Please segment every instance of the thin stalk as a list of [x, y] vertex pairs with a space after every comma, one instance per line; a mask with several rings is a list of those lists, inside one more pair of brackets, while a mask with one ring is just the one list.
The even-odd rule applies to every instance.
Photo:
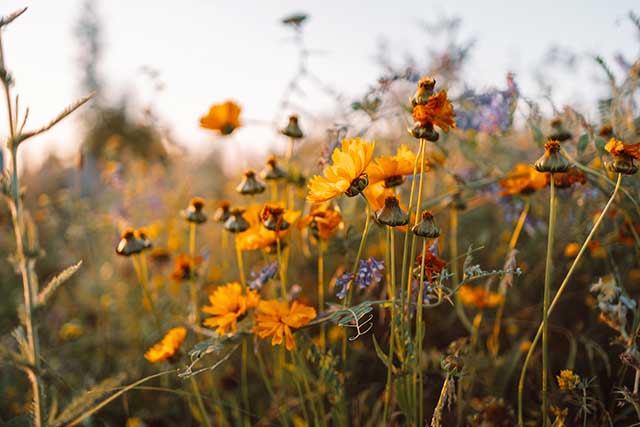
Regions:
[[[325, 296], [324, 281], [324, 241], [320, 240], [318, 244], [318, 282], [317, 286], [318, 298], [318, 309], [320, 313], [324, 313], [324, 300]], [[325, 352], [326, 348], [326, 326], [324, 322], [320, 326], [320, 346], [323, 353]]]
[[276, 250], [279, 269], [280, 280], [281, 290], [281, 298], [285, 299], [287, 296], [286, 278], [285, 267], [286, 267], [283, 261], [281, 244], [281, 240], [278, 232], [276, 232]]
[[151, 294], [148, 287], [148, 278], [145, 274], [144, 269], [142, 266], [144, 253], [140, 253], [131, 257], [139, 282], [143, 291], [144, 299], [148, 302], [150, 310], [154, 319], [154, 323], [160, 335], [162, 333], [161, 323], [157, 312], [155, 308]]
[[444, 381], [437, 404], [435, 408], [431, 424], [432, 427], [441, 427], [442, 410], [443, 411], [450, 380], [451, 380], [451, 375], [447, 374]]
[[[419, 159], [426, 146], [426, 140], [420, 139], [418, 151], [415, 158], [410, 191], [409, 197], [408, 212], [410, 213], [413, 208], [415, 185]], [[402, 271], [401, 279], [402, 281], [406, 277], [409, 259], [409, 237], [410, 227], [407, 227], [404, 234], [403, 253], [402, 266], [401, 273]], [[400, 306], [403, 311], [405, 308], [405, 303], [404, 288], [401, 282], [400, 297]], [[402, 321], [401, 325], [404, 329], [403, 322]]]
[[251, 412], [250, 407], [249, 394], [247, 374], [248, 370], [248, 350], [247, 339], [244, 339], [242, 343], [241, 350], [241, 388], [243, 403], [243, 407], [245, 415], [243, 418], [245, 427], [251, 426], [251, 421], [248, 415]]
[[[459, 284], [458, 257], [458, 210], [454, 208], [450, 208], [450, 251], [452, 274], [452, 288], [457, 289]], [[459, 319], [465, 328], [470, 332], [473, 330], [473, 326], [471, 322], [468, 318], [464, 309], [464, 307], [458, 293], [456, 291], [455, 298], [455, 310]]]
[[206, 427], [211, 427], [211, 424], [205, 409], [202, 397], [196, 380], [193, 375], [190, 378], [192, 388], [196, 398], [197, 405], [201, 415], [202, 419]]
[[239, 246], [238, 238], [238, 234], [236, 234], [235, 240], [237, 263], [240, 279], [243, 288], [246, 287], [246, 283], [244, 270], [243, 255], [242, 251]]
[[548, 343], [548, 309], [550, 302], [551, 286], [553, 262], [553, 247], [556, 222], [556, 217], [557, 199], [553, 172], [550, 175], [550, 198], [549, 221], [547, 249], [545, 268], [545, 273], [543, 303], [542, 338], [542, 366], [542, 407], [543, 427], [548, 427], [548, 374], [549, 366]]
[[417, 372], [418, 412], [418, 423], [421, 424], [424, 416], [423, 401], [423, 383], [422, 362], [423, 340], [423, 314], [424, 278], [425, 260], [427, 247], [426, 246], [427, 240], [423, 239], [421, 259], [420, 281], [419, 286], [416, 310], [416, 346], [417, 350], [416, 359]]
[[[395, 271], [389, 272], [389, 289], [388, 293], [391, 301], [391, 305], [389, 347], [386, 382], [384, 400], [383, 423], [387, 423], [387, 418], [389, 413], [392, 383], [392, 374], [394, 350], [396, 317], [396, 294]], [[388, 265], [395, 265], [395, 252], [392, 245], [392, 238], [393, 232], [392, 227], [387, 226], [387, 239]]]
[[[258, 364], [259, 373], [262, 378], [268, 393], [271, 398], [275, 403], [276, 397], [268, 375], [266, 369], [264, 362], [261, 355], [260, 351], [256, 351], [255, 353]], [[286, 412], [278, 410], [279, 415], [281, 423], [284, 427], [288, 427], [288, 422], [286, 416], [285, 417]]]
[[[487, 342], [487, 346], [493, 356], [497, 355], [499, 348], [499, 337], [500, 333], [502, 316], [503, 316], [506, 299], [507, 287], [502, 285], [499, 290], [502, 297], [498, 306], [491, 336]], [[528, 214], [530, 207], [530, 198], [527, 197], [522, 211], [517, 222], [509, 243], [509, 253], [514, 250], [516, 246]]]
[[[620, 188], [622, 176], [623, 175], [619, 174], [614, 190], [610, 198], [598, 217], [564, 278], [548, 308], [548, 316], [552, 313], [564, 290], [568, 284], [578, 264], [597, 230], [614, 200]], [[521, 372], [518, 384], [518, 427], [524, 427], [523, 408], [523, 399], [524, 383], [529, 362], [542, 333], [542, 324], [539, 327], [526, 356], [524, 362]]]

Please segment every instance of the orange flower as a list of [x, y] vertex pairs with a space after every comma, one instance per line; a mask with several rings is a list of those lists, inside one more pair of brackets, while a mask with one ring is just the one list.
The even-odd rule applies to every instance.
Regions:
[[332, 206], [313, 205], [309, 214], [301, 219], [298, 227], [301, 229], [305, 227], [309, 227], [314, 237], [323, 240], [327, 240], [339, 229], [342, 224], [342, 217], [339, 211]]
[[508, 195], [529, 194], [543, 188], [547, 185], [549, 179], [547, 174], [539, 172], [533, 168], [520, 162], [512, 171], [508, 173], [508, 177], [498, 183], [504, 190], [499, 194], [502, 196]]
[[288, 302], [275, 300], [264, 300], [259, 303], [255, 317], [253, 332], [261, 338], [273, 337], [271, 341], [273, 346], [282, 344], [284, 338], [286, 350], [292, 350], [295, 346], [292, 329], [299, 328], [305, 325], [315, 318], [317, 314], [314, 308], [294, 301], [290, 306]]
[[473, 306], [480, 309], [496, 307], [501, 302], [503, 297], [500, 294], [488, 291], [484, 286], [472, 287], [468, 285], [462, 285], [458, 292], [460, 299], [465, 305]]
[[427, 103], [423, 105], [416, 105], [413, 110], [413, 116], [414, 120], [424, 126], [425, 123], [430, 123], [441, 128], [446, 133], [452, 128], [456, 128], [455, 113], [452, 105], [448, 98], [446, 90], [442, 90], [437, 93], [429, 97]]
[[614, 156], [624, 156], [633, 158], [640, 161], [640, 143], [632, 144], [626, 144], [619, 140], [615, 138], [611, 138], [604, 149]]
[[237, 128], [241, 126], [239, 116], [242, 108], [232, 101], [225, 101], [224, 103], [212, 105], [209, 110], [208, 113], [200, 118], [200, 126], [204, 128], [216, 131], [223, 135], [229, 135]]
[[161, 340], [149, 349], [143, 356], [151, 363], [159, 363], [170, 359], [175, 356], [183, 343], [187, 334], [187, 330], [183, 327], [179, 327], [169, 330], [167, 333]]
[[[260, 216], [262, 209], [261, 207], [253, 206], [246, 211], [246, 218], [250, 225], [249, 229], [237, 235], [236, 240], [237, 247], [241, 250], [246, 251], [257, 250], [271, 247], [277, 244], [277, 236], [276, 232], [268, 229], [263, 226]], [[297, 221], [301, 213], [300, 211], [286, 210], [282, 214], [282, 219], [291, 225]], [[285, 238], [290, 229], [279, 231], [280, 239]]]
[[376, 212], [384, 207], [384, 203], [386, 198], [394, 195], [393, 189], [385, 187], [383, 182], [378, 182], [378, 183], [370, 185], [363, 192], [369, 203], [370, 207], [372, 211]]
[[202, 311], [213, 316], [204, 320], [204, 325], [209, 327], [216, 328], [219, 335], [225, 335], [229, 330], [234, 334], [237, 330], [237, 322], [246, 316], [248, 310], [257, 306], [260, 300], [259, 294], [255, 291], [249, 290], [243, 295], [242, 287], [238, 282], [233, 282], [222, 286], [217, 287], [209, 296], [209, 301], [212, 305], [203, 306]]
[[583, 185], [587, 182], [585, 174], [576, 168], [571, 168], [566, 172], [558, 172], [553, 174], [554, 179], [554, 183], [557, 188], [570, 188], [574, 184], [578, 183]]
[[352, 197], [360, 193], [368, 185], [368, 177], [365, 171], [371, 161], [374, 149], [374, 143], [370, 143], [359, 138], [343, 140], [341, 147], [335, 149], [332, 155], [333, 164], [324, 170], [324, 176], [317, 175], [311, 178], [309, 185], [308, 201], [315, 204], [325, 202], [342, 194]]
[[404, 177], [413, 173], [416, 156], [414, 152], [410, 150], [404, 143], [398, 150], [395, 156], [381, 156], [376, 158], [369, 166], [367, 170], [369, 181], [369, 185], [384, 181], [386, 187], [393, 187], [399, 185], [404, 181]]
[[[443, 260], [429, 250], [425, 251], [424, 270], [424, 275], [427, 281], [431, 282], [434, 275], [441, 273], [444, 268], [447, 264], [447, 262]], [[417, 267], [414, 273], [415, 278], [420, 276], [420, 270], [422, 267], [422, 255], [419, 255], [416, 259], [415, 266]]]
[[192, 263], [191, 257], [185, 254], [181, 254], [176, 258], [175, 263], [175, 271], [171, 274], [171, 278], [176, 281], [188, 280], [192, 278], [195, 274], [195, 270], [202, 262], [202, 257], [196, 256]]

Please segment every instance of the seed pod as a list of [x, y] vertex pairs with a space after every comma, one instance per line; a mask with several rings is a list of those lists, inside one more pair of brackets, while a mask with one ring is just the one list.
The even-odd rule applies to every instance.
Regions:
[[220, 205], [215, 211], [213, 215], [213, 220], [218, 223], [224, 223], [230, 216], [230, 203], [227, 201], [223, 201]]
[[237, 186], [236, 191], [243, 195], [252, 195], [259, 194], [265, 192], [266, 186], [257, 179], [254, 170], [247, 170], [244, 174], [241, 183]]
[[454, 355], [448, 355], [441, 361], [441, 366], [448, 374], [453, 375], [459, 375], [462, 371], [464, 367], [464, 363], [461, 357]]
[[572, 134], [564, 127], [563, 122], [560, 118], [554, 118], [550, 123], [553, 130], [551, 134], [549, 135], [549, 139], [554, 140], [558, 140], [556, 141], [562, 142], [566, 141], [572, 138]]
[[304, 134], [299, 126], [297, 114], [289, 116], [289, 121], [286, 127], [281, 130], [281, 133], [284, 135], [294, 139], [299, 139], [303, 138]]
[[359, 194], [367, 187], [368, 183], [368, 175], [365, 173], [360, 176], [352, 181], [350, 187], [345, 191], [345, 195], [349, 197], [353, 197]]
[[606, 163], [606, 166], [609, 171], [626, 175], [632, 175], [636, 174], [638, 170], [638, 166], [635, 161], [632, 157], [623, 155], [613, 156], [612, 160]]
[[267, 229], [271, 231], [280, 231], [288, 229], [291, 225], [284, 218], [284, 209], [279, 206], [269, 205], [265, 205], [261, 211], [260, 216], [262, 221], [262, 225]]
[[429, 77], [425, 77], [418, 82], [418, 87], [414, 95], [411, 99], [411, 104], [413, 108], [417, 105], [425, 105], [428, 101], [429, 97], [433, 95], [434, 89], [436, 83], [435, 79]]
[[422, 220], [417, 224], [413, 227], [411, 231], [416, 235], [420, 237], [432, 239], [438, 238], [440, 235], [440, 230], [435, 223], [434, 217], [431, 211], [424, 210], [422, 214]]
[[558, 141], [550, 140], [545, 145], [545, 153], [535, 162], [534, 166], [538, 172], [549, 172], [553, 173], [558, 172], [565, 172], [570, 168], [570, 163], [560, 151], [560, 145]]
[[434, 128], [432, 123], [426, 123], [422, 124], [419, 122], [415, 122], [413, 128], [408, 128], [408, 133], [412, 136], [417, 139], [425, 139], [432, 142], [436, 142], [439, 138], [439, 134]]
[[194, 197], [191, 201], [189, 207], [182, 211], [182, 216], [189, 222], [200, 224], [206, 222], [207, 217], [203, 211], [204, 204], [204, 200], [199, 197]]
[[409, 222], [409, 215], [400, 208], [398, 198], [395, 196], [390, 196], [385, 199], [384, 207], [376, 212], [376, 220], [382, 224], [393, 227], [405, 225]]
[[279, 180], [286, 177], [286, 172], [279, 167], [275, 156], [271, 156], [267, 161], [266, 167], [261, 173], [261, 177], [265, 180], [269, 181], [274, 180]]
[[250, 226], [246, 219], [243, 217], [244, 209], [231, 209], [229, 217], [224, 224], [224, 229], [232, 233], [239, 233], [247, 230]]
[[135, 237], [135, 231], [131, 228], [126, 228], [122, 234], [122, 237], [118, 244], [116, 248], [116, 254], [124, 256], [129, 256], [140, 253], [144, 248], [144, 243], [139, 239]]
[[148, 237], [145, 229], [141, 227], [141, 229], [136, 230], [135, 235], [141, 242], [143, 246], [143, 251], [151, 248], [152, 247], [152, 243], [150, 239]]

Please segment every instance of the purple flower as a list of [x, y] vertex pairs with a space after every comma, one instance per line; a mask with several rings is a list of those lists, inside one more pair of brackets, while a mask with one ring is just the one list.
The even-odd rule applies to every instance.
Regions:
[[458, 128], [465, 130], [472, 129], [490, 132], [499, 130], [504, 132], [511, 126], [512, 114], [519, 94], [519, 90], [513, 76], [510, 72], [507, 76], [507, 88], [504, 90], [493, 89], [484, 93], [477, 93], [472, 89], [467, 89], [461, 96], [461, 105], [456, 110], [456, 124]]
[[266, 266], [258, 272], [251, 272], [251, 277], [252, 279], [249, 283], [249, 289], [254, 290], [260, 291], [264, 285], [274, 278], [277, 274], [279, 270], [279, 265], [277, 261], [274, 261]]
[[384, 265], [382, 261], [377, 261], [372, 256], [367, 260], [360, 260], [358, 269], [355, 277], [354, 282], [358, 287], [360, 289], [366, 289], [372, 284], [377, 284], [381, 282], [383, 277], [382, 273], [384, 270]]
[[349, 283], [350, 283], [354, 276], [353, 272], [345, 272], [336, 279], [335, 285], [336, 293], [336, 297], [341, 300], [345, 298]]

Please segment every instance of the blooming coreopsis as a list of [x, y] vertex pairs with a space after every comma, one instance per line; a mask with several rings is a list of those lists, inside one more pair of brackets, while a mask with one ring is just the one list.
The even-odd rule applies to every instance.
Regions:
[[295, 301], [290, 305], [287, 301], [271, 300], [264, 300], [259, 303], [255, 316], [253, 330], [255, 334], [261, 338], [271, 337], [272, 345], [280, 345], [284, 340], [287, 351], [295, 348], [295, 343], [292, 330], [304, 326], [317, 316], [316, 311], [314, 308]]
[[217, 287], [209, 296], [210, 305], [203, 306], [202, 311], [213, 316], [204, 320], [204, 325], [209, 327], [216, 328], [218, 335], [224, 335], [228, 332], [235, 333], [237, 330], [237, 323], [247, 314], [248, 310], [257, 306], [260, 300], [260, 296], [256, 291], [250, 290], [243, 292], [242, 286], [236, 282]]
[[548, 176], [544, 173], [539, 172], [532, 167], [522, 163], [518, 163], [513, 170], [508, 173], [507, 178], [500, 181], [499, 184], [503, 189], [500, 194], [503, 196], [508, 195], [514, 195], [529, 194], [546, 187], [548, 180]]
[[241, 107], [232, 101], [227, 101], [221, 104], [216, 104], [211, 106], [207, 114], [200, 118], [200, 126], [204, 128], [216, 131], [222, 135], [229, 135], [237, 128], [241, 126], [239, 118], [241, 110]]
[[405, 145], [402, 144], [395, 155], [391, 156], [382, 156], [378, 157], [371, 163], [367, 169], [368, 176], [370, 185], [380, 182], [384, 182], [384, 186], [388, 188], [402, 184], [405, 176], [413, 174], [416, 158], [416, 154]]
[[481, 309], [496, 307], [502, 301], [502, 295], [489, 291], [483, 286], [474, 287], [467, 285], [462, 285], [458, 291], [458, 295], [463, 304]]
[[177, 327], [168, 331], [166, 335], [157, 343], [145, 352], [144, 356], [149, 362], [156, 363], [162, 362], [170, 359], [175, 356], [183, 343], [185, 339], [187, 332], [186, 328], [182, 327]]

